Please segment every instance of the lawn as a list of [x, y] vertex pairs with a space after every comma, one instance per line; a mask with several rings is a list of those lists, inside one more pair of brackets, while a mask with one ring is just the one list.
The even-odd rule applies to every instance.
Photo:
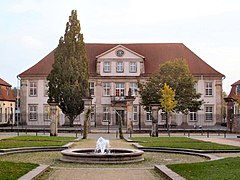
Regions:
[[233, 150], [240, 149], [240, 147], [234, 146], [224, 145], [208, 142], [206, 142], [189, 138], [185, 137], [133, 137], [135, 138], [130, 138], [135, 141], [139, 141], [139, 144], [145, 147], [160, 147], [179, 148], [193, 149], [204, 150]]
[[219, 160], [213, 161], [195, 163], [185, 164], [177, 164], [167, 165], [167, 167], [171, 169], [183, 177], [190, 180], [201, 179], [219, 179], [217, 180], [225, 179], [229, 179], [233, 180], [235, 179], [239, 179], [240, 175], [240, 166], [239, 168], [240, 161], [240, 157], [236, 157], [234, 158], [227, 158]]
[[66, 143], [75, 139], [72, 137], [63, 137], [45, 136], [16, 136], [18, 137], [14, 137], [0, 140], [0, 149], [18, 148], [23, 147], [31, 147], [50, 146], [62, 146], [66, 144], [68, 144]]
[[18, 163], [14, 162], [0, 161], [0, 179], [3, 180], [15, 180], [19, 178], [27, 173], [38, 166], [37, 164], [29, 163]]

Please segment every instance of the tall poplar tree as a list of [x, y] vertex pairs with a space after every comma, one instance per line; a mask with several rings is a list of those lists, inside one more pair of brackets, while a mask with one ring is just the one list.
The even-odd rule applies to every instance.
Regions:
[[77, 116], [83, 112], [84, 108], [84, 103], [83, 98], [89, 96], [89, 90], [88, 81], [89, 77], [88, 70], [88, 61], [86, 53], [85, 45], [83, 39], [83, 34], [80, 33], [81, 29], [79, 20], [77, 18], [77, 10], [72, 10], [69, 20], [66, 25], [65, 36], [60, 38], [58, 46], [55, 51], [54, 56], [54, 62], [52, 70], [47, 78], [49, 87], [49, 100], [58, 102], [58, 104], [62, 111], [70, 121], [70, 126], [73, 126], [73, 122]]

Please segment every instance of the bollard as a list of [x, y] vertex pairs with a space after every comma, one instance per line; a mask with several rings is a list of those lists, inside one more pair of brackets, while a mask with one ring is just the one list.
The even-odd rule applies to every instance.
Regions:
[[38, 136], [37, 130], [36, 132], [36, 136]]
[[224, 138], [226, 138], [226, 131], [224, 131]]
[[201, 130], [201, 136], [203, 136], [203, 130]]
[[190, 131], [188, 131], [188, 137], [190, 137]]
[[209, 131], [207, 131], [207, 136], [209, 139]]
[[27, 135], [27, 128], [26, 126], [25, 132]]
[[45, 126], [44, 128], [44, 136], [45, 134]]
[[220, 136], [220, 129], [218, 129], [218, 136]]
[[184, 130], [184, 137], [185, 135], [185, 128]]

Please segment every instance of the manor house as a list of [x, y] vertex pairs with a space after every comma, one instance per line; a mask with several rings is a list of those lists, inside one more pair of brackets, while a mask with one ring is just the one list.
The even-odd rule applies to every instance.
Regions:
[[[96, 127], [105, 126], [116, 126], [121, 118], [125, 127], [127, 127], [130, 121], [134, 128], [150, 127], [152, 123], [151, 111], [145, 111], [141, 103], [141, 98], [138, 92], [138, 84], [144, 82], [152, 75], [158, 72], [159, 66], [169, 60], [177, 58], [181, 58], [185, 59], [189, 67], [190, 71], [195, 78], [197, 82], [195, 86], [196, 91], [200, 93], [204, 103], [199, 111], [195, 112], [191, 112], [187, 115], [179, 114], [172, 114], [169, 123], [173, 126], [180, 126], [184, 127], [189, 126], [200, 126], [204, 127], [209, 126], [214, 126], [222, 122], [222, 115], [221, 111], [222, 103], [222, 80], [225, 76], [214, 69], [205, 62], [182, 43], [150, 43], [128, 44], [109, 44], [85, 43], [89, 64], [89, 69], [90, 79], [89, 83], [92, 99], [91, 125]], [[50, 121], [48, 99], [48, 83], [46, 79], [52, 68], [54, 61], [54, 50], [33, 66], [20, 74], [21, 82], [21, 117], [22, 123], [30, 125], [49, 125]], [[164, 113], [159, 109], [158, 118], [158, 125], [162, 126], [166, 123]], [[134, 98], [130, 110], [128, 110], [127, 99], [129, 91]], [[63, 125], [67, 120], [59, 109], [59, 125]], [[83, 124], [83, 113], [75, 120], [74, 124]]]

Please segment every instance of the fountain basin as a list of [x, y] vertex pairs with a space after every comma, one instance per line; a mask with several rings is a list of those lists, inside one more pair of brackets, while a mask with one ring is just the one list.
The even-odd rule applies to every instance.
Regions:
[[144, 160], [142, 156], [144, 152], [140, 150], [132, 149], [113, 148], [111, 149], [110, 147], [110, 153], [106, 154], [94, 153], [95, 149], [91, 148], [83, 148], [79, 149], [75, 148], [77, 149], [68, 149], [61, 151], [62, 155], [61, 161], [68, 162], [80, 163], [91, 164], [106, 164], [123, 163], [127, 163], [138, 162]]

